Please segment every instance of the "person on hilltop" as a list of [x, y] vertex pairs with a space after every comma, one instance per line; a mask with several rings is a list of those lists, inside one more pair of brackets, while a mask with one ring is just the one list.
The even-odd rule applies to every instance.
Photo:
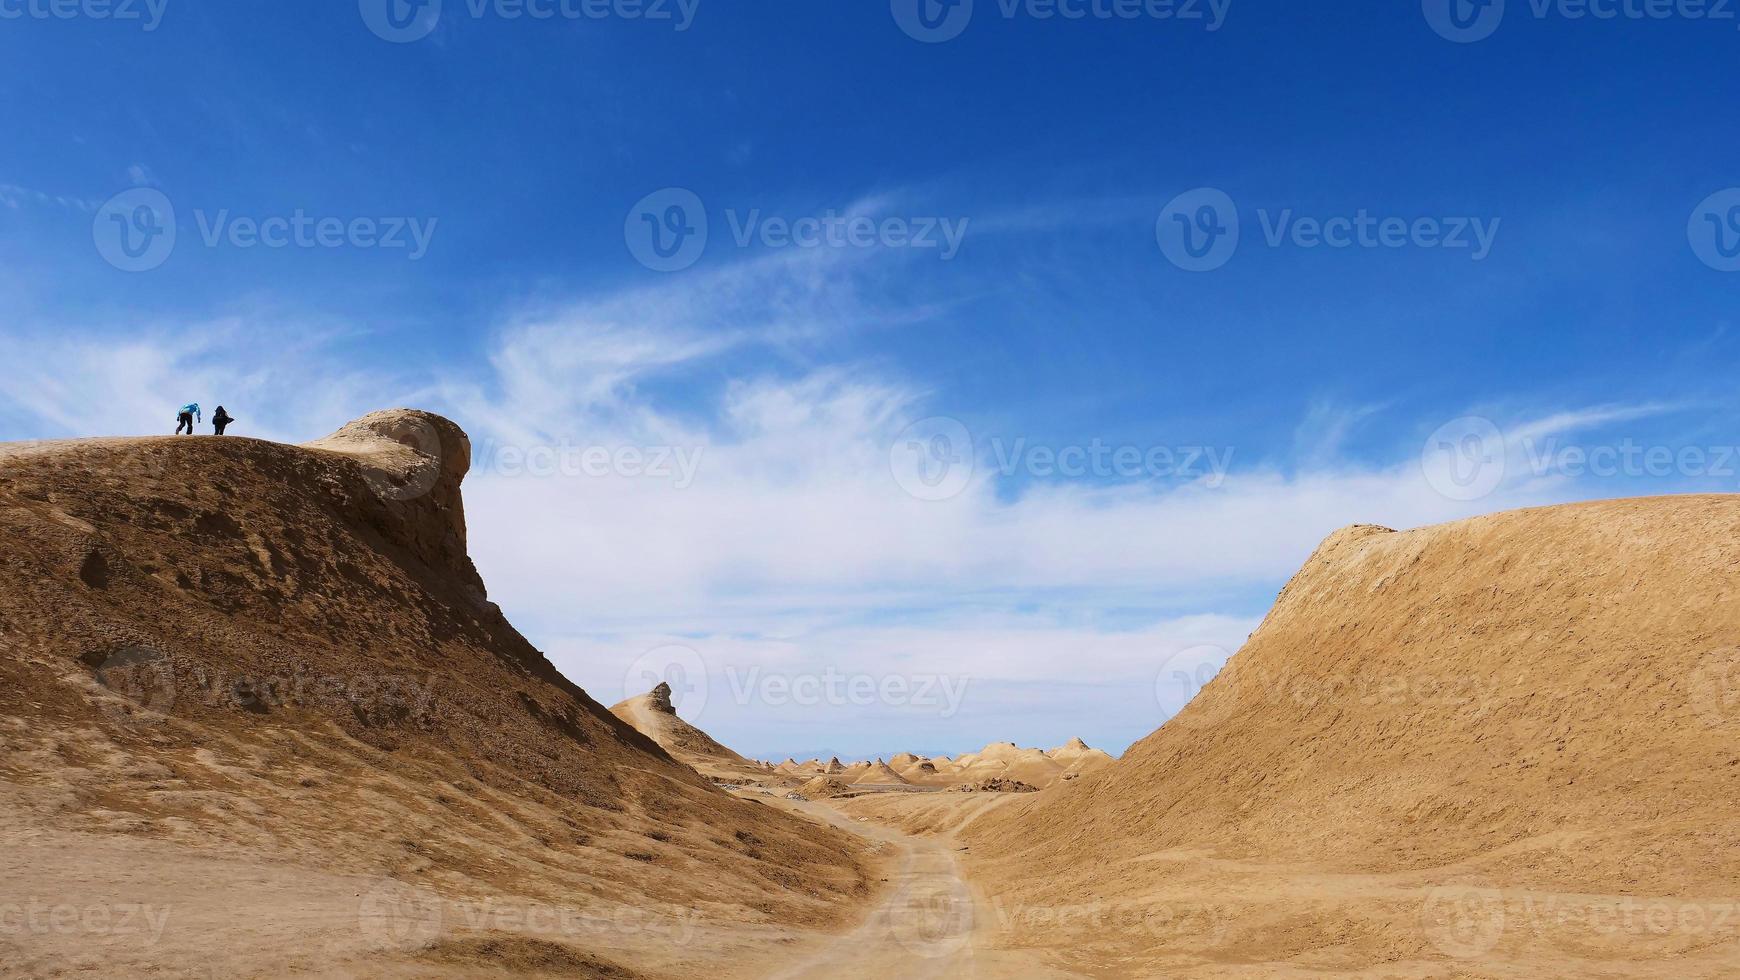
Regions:
[[195, 422], [199, 420], [201, 410], [198, 403], [190, 403], [182, 407], [178, 412], [176, 434], [183, 434], [184, 426], [186, 434], [193, 434]]
[[224, 435], [225, 429], [228, 424], [234, 421], [233, 417], [229, 416], [223, 406], [219, 405], [216, 410], [213, 417], [214, 434], [218, 436]]

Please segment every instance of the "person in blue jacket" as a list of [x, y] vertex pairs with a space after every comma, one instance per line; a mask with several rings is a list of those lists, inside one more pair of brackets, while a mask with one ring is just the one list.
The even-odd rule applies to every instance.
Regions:
[[197, 402], [182, 406], [178, 413], [176, 434], [182, 434], [184, 427], [187, 434], [193, 434], [196, 421], [200, 421], [201, 409]]

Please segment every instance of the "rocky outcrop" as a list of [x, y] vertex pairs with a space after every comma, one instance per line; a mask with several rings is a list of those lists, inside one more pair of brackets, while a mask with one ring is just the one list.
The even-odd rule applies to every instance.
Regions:
[[455, 423], [432, 413], [409, 409], [378, 411], [348, 423], [330, 435], [304, 445], [304, 449], [352, 458], [377, 507], [365, 499], [359, 501], [367, 511], [385, 511], [385, 518], [374, 521], [381, 533], [403, 543], [432, 566], [451, 572], [460, 579], [465, 591], [481, 603], [487, 597], [484, 585], [467, 553], [467, 532], [460, 487], [471, 466], [471, 445], [468, 436]]

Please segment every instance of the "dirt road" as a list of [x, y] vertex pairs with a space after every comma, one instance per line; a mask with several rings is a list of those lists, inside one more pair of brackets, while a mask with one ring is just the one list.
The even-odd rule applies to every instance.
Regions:
[[895, 865], [890, 869], [887, 894], [857, 929], [839, 937], [806, 943], [791, 952], [790, 966], [765, 974], [776, 980], [807, 980], [811, 978], [952, 978], [1057, 980], [1080, 976], [1046, 965], [1037, 954], [988, 948], [997, 923], [990, 905], [963, 879], [951, 839], [911, 837], [891, 828], [854, 820], [823, 804], [780, 801], [783, 806], [875, 841], [883, 842], [895, 849]]

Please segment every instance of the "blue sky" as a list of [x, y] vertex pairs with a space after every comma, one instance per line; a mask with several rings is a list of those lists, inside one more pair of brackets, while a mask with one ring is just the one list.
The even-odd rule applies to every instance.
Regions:
[[[1740, 282], [1724, 252], [1740, 235], [1740, 149], [1726, 101], [1740, 40], [1734, 17], [1574, 18], [1572, 8], [1510, 0], [1458, 41], [1441, 36], [1440, 2], [1336, 6], [1231, 1], [1220, 23], [1161, 17], [1045, 19], [1038, 4], [977, 0], [957, 37], [926, 44], [902, 30], [903, 4], [697, 3], [686, 29], [603, 3], [604, 17], [510, 18], [506, 1], [448, 0], [398, 44], [376, 35], [374, 0], [326, 5], [137, 3], [137, 20], [0, 2], [1, 61], [10, 92], [0, 116], [0, 314], [17, 366], [0, 384], [0, 429], [8, 439], [156, 432], [181, 401], [224, 402], [244, 433], [302, 442], [389, 402], [450, 413], [475, 436], [481, 461], [467, 489], [477, 558], [503, 608], [574, 678], [609, 703], [650, 656], [696, 664], [709, 680], [685, 712], [744, 752], [962, 751], [996, 738], [1053, 746], [1076, 734], [1117, 751], [1167, 717], [1166, 665], [1236, 648], [1317, 539], [1354, 520], [1410, 526], [1513, 506], [1640, 493], [1736, 489], [1733, 308]], [[764, 687], [767, 676], [950, 682], [965, 693], [941, 707], [910, 693], [803, 705]], [[1236, 252], [1206, 272], [1178, 267], [1163, 243], [1200, 215], [1201, 189], [1219, 191], [1240, 234]], [[674, 188], [707, 219], [705, 247], [681, 270], [649, 268], [635, 230], [664, 219]], [[110, 237], [141, 201], [168, 202], [176, 242], [144, 272], [118, 269]], [[515, 454], [566, 448], [665, 450], [693, 471], [630, 463], [528, 476]], [[936, 443], [938, 417], [954, 420], [973, 446], [948, 498], [905, 485]], [[876, 229], [865, 244], [784, 245], [776, 223], [834, 215]], [[1308, 223], [1360, 218], [1404, 229], [1396, 245], [1325, 247]], [[248, 226], [299, 217], [342, 225], [333, 243], [253, 244]], [[1060, 474], [1044, 452], [1131, 449], [1143, 463]], [[1629, 447], [1672, 454], [1673, 464], [1590, 472], [1576, 454]], [[1498, 466], [1447, 484], [1428, 458], [1443, 445]], [[1173, 462], [1212, 449], [1226, 466], [1150, 467], [1154, 449]]]

